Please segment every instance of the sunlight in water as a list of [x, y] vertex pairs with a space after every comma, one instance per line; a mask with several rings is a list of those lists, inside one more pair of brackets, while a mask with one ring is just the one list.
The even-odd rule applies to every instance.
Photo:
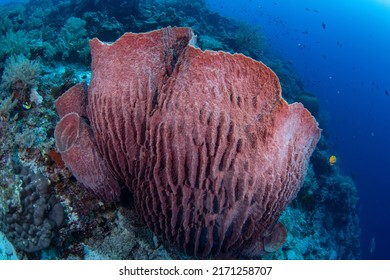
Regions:
[[375, 0], [375, 1], [380, 3], [383, 4], [384, 4], [390, 7], [390, 0]]

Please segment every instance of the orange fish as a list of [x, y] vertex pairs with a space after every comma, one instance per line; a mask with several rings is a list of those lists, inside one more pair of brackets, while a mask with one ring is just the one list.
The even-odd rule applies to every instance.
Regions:
[[329, 163], [331, 166], [335, 164], [337, 160], [336, 156], [332, 155], [331, 157], [330, 155], [329, 162]]

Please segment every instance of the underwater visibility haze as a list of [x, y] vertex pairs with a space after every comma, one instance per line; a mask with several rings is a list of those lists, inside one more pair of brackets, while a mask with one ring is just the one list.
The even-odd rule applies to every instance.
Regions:
[[390, 177], [390, 76], [390, 1], [380, 0], [337, 1], [281, 0], [198, 0], [114, 0], [0, 1], [0, 259], [189, 259], [193, 258], [276, 259], [389, 259], [390, 211], [388, 206]]

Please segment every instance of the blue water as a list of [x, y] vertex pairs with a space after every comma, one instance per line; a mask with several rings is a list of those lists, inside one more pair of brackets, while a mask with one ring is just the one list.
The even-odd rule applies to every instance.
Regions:
[[0, 5], [10, 3], [17, 3], [28, 2], [28, 0], [0, 0]]
[[[390, 196], [390, 50], [390, 0], [359, 0], [351, 1], [329, 0], [277, 0], [273, 1], [247, 0], [236, 1], [232, 0], [207, 0], [209, 8], [223, 15], [238, 19], [260, 27], [267, 38], [269, 44], [276, 54], [291, 62], [299, 76], [304, 80], [306, 89], [316, 94], [320, 102], [323, 117], [327, 119], [326, 135], [332, 143], [334, 152], [340, 159], [338, 163], [345, 174], [353, 177], [358, 188], [359, 204], [359, 215], [362, 231], [361, 243], [363, 259], [390, 259], [390, 212], [389, 208]], [[376, 246], [374, 252], [370, 253], [371, 238], [375, 238]]]

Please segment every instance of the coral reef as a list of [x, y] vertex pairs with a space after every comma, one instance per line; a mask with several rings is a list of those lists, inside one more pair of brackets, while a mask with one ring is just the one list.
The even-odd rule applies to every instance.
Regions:
[[22, 30], [17, 30], [19, 31], [15, 32], [11, 31], [9, 31], [4, 35], [0, 38], [0, 43], [2, 46], [0, 53], [0, 60], [2, 61], [4, 60], [11, 55], [21, 55], [29, 57], [30, 56], [29, 39], [28, 35]]
[[276, 259], [320, 259], [324, 260], [335, 259], [356, 259], [359, 257], [360, 247], [359, 243], [360, 229], [355, 225], [359, 222], [357, 217], [356, 204], [357, 198], [355, 185], [349, 177], [342, 176], [337, 168], [332, 169], [330, 174], [319, 176], [314, 173], [313, 166], [310, 166], [303, 186], [296, 199], [286, 210], [283, 214], [280, 219], [285, 225], [289, 233], [289, 235], [283, 249], [275, 253], [271, 258]]
[[15, 247], [29, 253], [38, 251], [49, 247], [55, 232], [55, 228], [61, 226], [64, 220], [64, 212], [63, 208], [56, 198], [50, 194], [48, 179], [40, 174], [30, 174], [30, 171], [24, 168], [16, 167], [19, 171], [15, 173], [20, 175], [20, 185], [15, 188], [20, 189], [18, 197], [14, 200], [10, 200], [6, 206], [7, 210], [3, 215], [2, 219], [3, 223], [1, 228]]
[[62, 59], [68, 59], [71, 61], [83, 60], [85, 61], [88, 56], [89, 48], [88, 50], [87, 39], [86, 21], [82, 19], [75, 17], [70, 17], [65, 23], [60, 32], [59, 43], [59, 49], [62, 55]]
[[[0, 90], [0, 194], [0, 209], [5, 215], [8, 205], [17, 205], [17, 198], [21, 196], [22, 176], [15, 167], [16, 163], [29, 171], [29, 176], [42, 176], [50, 180], [50, 196], [54, 196], [62, 205], [65, 215], [64, 223], [55, 230], [57, 234], [51, 241], [48, 248], [29, 253], [19, 249], [14, 252], [6, 240], [2, 258], [37, 259], [81, 259], [92, 258], [115, 259], [185, 259], [190, 257], [171, 246], [147, 227], [137, 214], [136, 203], [126, 189], [122, 189], [120, 202], [101, 201], [82, 187], [65, 166], [59, 153], [55, 148], [54, 131], [59, 118], [55, 110], [55, 100], [63, 93], [79, 82], [89, 84], [91, 73], [88, 40], [95, 37], [103, 41], [115, 42], [125, 31], [144, 32], [169, 26], [190, 26], [198, 38], [197, 46], [203, 49], [223, 50], [230, 53], [241, 52], [265, 63], [276, 73], [280, 80], [284, 99], [290, 103], [300, 101], [310, 109], [310, 101], [316, 111], [315, 100], [301, 97], [307, 90], [290, 63], [276, 57], [268, 47], [259, 29], [228, 19], [208, 10], [204, 1], [155, 0], [139, 1], [83, 1], [31, 0], [25, 3], [12, 3], [0, 7], [0, 74], [3, 78]], [[325, 132], [321, 138], [311, 158], [307, 176], [299, 193], [283, 213], [280, 219], [288, 231], [287, 240], [280, 249], [265, 258], [284, 259], [354, 259], [359, 257], [359, 229], [356, 211], [356, 189], [350, 177], [343, 176], [337, 165], [331, 167], [328, 162], [329, 156], [335, 152], [327, 142], [323, 116], [320, 111], [315, 117]], [[16, 80], [7, 79], [18, 76], [10, 65], [11, 59], [21, 61], [28, 67], [33, 65], [32, 79], [23, 78], [24, 90], [12, 86]], [[278, 230], [271, 243], [278, 244], [278, 236], [283, 240], [283, 231]], [[341, 211], [334, 202], [343, 206]], [[20, 217], [21, 222], [27, 217]]]
[[8, 57], [10, 58], [6, 60], [4, 71], [2, 77], [1, 88], [6, 92], [12, 93], [12, 99], [17, 100], [17, 104], [19, 108], [24, 105], [29, 106], [32, 101], [36, 104], [41, 102], [36, 91], [37, 82], [40, 72], [40, 63], [37, 61], [31, 61], [22, 55]]

